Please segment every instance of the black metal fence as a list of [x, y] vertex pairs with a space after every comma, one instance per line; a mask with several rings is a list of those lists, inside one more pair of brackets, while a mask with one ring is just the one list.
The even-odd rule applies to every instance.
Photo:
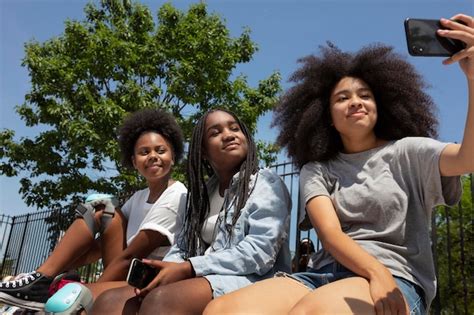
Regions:
[[[438, 293], [430, 311], [434, 314], [469, 314], [473, 311], [474, 277], [473, 271], [474, 261], [474, 239], [473, 231], [474, 215], [473, 205], [474, 187], [472, 175], [464, 178], [464, 188], [465, 192], [462, 203], [453, 208], [439, 208], [434, 213], [432, 223], [433, 252], [437, 268], [439, 282]], [[5, 215], [0, 215], [0, 276], [13, 275], [34, 270], [46, 259], [64, 233], [63, 227], [68, 226], [74, 218], [70, 208], [60, 212], [45, 211], [10, 217]], [[289, 190], [293, 201], [290, 236], [290, 246], [297, 260], [301, 254], [299, 243], [302, 237], [310, 237], [319, 249], [320, 245], [314, 231], [302, 233], [297, 226], [299, 207], [298, 172], [289, 161], [271, 166], [283, 179]], [[102, 266], [100, 262], [84, 267], [79, 271], [84, 281], [94, 282], [102, 271]]]

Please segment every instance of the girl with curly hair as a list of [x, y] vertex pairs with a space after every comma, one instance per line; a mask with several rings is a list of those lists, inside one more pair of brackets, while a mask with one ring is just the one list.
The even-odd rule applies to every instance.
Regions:
[[115, 209], [115, 213], [107, 226], [103, 226], [105, 215], [100, 203], [95, 205], [97, 209], [84, 214], [73, 222], [46, 261], [33, 272], [13, 281], [0, 283], [0, 300], [6, 303], [32, 309], [42, 310], [49, 296], [49, 288], [55, 276], [62, 272], [74, 269], [102, 259], [104, 270], [96, 283], [88, 284], [93, 296], [113, 287], [126, 285], [125, 279], [132, 258], [145, 258], [162, 259], [169, 250], [174, 241], [174, 234], [177, 228], [176, 219], [179, 213], [184, 211], [187, 189], [182, 183], [171, 178], [172, 167], [183, 155], [183, 138], [181, 130], [173, 116], [166, 112], [156, 109], [142, 109], [127, 117], [120, 128], [118, 141], [121, 150], [122, 162], [125, 167], [136, 169], [145, 179], [148, 187], [134, 193], [120, 209]]
[[430, 218], [433, 207], [440, 204], [455, 204], [461, 196], [460, 175], [474, 171], [474, 21], [472, 17], [460, 14], [453, 17], [467, 25], [441, 18], [441, 24], [449, 29], [437, 31], [439, 36], [461, 40], [466, 43], [466, 48], [444, 61], [444, 64], [459, 63], [467, 78], [469, 96], [468, 115], [462, 144], [445, 144], [431, 138], [437, 136], [433, 101], [423, 90], [425, 85], [412, 66], [390, 48], [382, 45], [369, 46], [356, 53], [344, 53], [332, 45], [322, 49], [322, 56], [310, 56], [301, 60], [304, 65], [291, 77], [295, 84], [282, 99], [276, 111], [275, 123], [281, 130], [278, 140], [300, 168], [300, 196], [305, 209], [300, 220], [315, 228], [323, 248], [312, 256], [307, 272], [297, 273], [263, 281], [215, 300], [206, 309], [205, 314], [308, 314], [425, 314], [436, 292], [436, 278], [430, 245]]
[[268, 169], [259, 169], [256, 146], [248, 129], [232, 112], [215, 108], [200, 118], [196, 125], [190, 142], [187, 165], [188, 195], [184, 216], [178, 221], [182, 229], [178, 235], [177, 241], [163, 261], [146, 260], [147, 263], [159, 269], [159, 273], [149, 285], [141, 290], [128, 288], [114, 289], [102, 294], [95, 303], [92, 312], [99, 314], [134, 314], [139, 310], [140, 314], [200, 314], [212, 299], [249, 285], [259, 280], [272, 277], [276, 271], [290, 271], [290, 259], [288, 241], [291, 201], [286, 185], [274, 172]]

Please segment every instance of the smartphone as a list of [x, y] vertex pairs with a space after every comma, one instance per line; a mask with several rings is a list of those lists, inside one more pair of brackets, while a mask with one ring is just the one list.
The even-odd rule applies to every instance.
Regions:
[[126, 280], [128, 284], [139, 289], [146, 287], [155, 277], [159, 271], [155, 268], [142, 262], [140, 259], [134, 258], [131, 263], [128, 272]]
[[449, 57], [458, 52], [466, 47], [465, 43], [461, 41], [442, 37], [436, 34], [436, 30], [445, 28], [440, 24], [439, 20], [431, 19], [421, 19], [407, 18], [404, 24], [408, 50], [409, 54], [413, 56]]

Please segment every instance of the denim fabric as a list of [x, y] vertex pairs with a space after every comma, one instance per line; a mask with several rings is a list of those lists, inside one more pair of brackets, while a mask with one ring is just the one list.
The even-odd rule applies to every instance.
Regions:
[[[234, 176], [229, 188], [225, 193], [224, 205], [227, 211], [227, 217], [224, 216], [224, 211], [221, 212], [215, 239], [209, 251], [200, 256], [193, 257], [189, 259], [193, 266], [196, 276], [204, 276], [211, 284], [214, 297], [236, 290], [259, 280], [272, 277], [276, 271], [290, 272], [290, 255], [288, 242], [291, 204], [291, 200], [286, 186], [279, 176], [269, 169], [262, 169], [252, 176], [249, 184], [250, 192], [248, 200], [243, 208], [230, 236], [227, 231], [232, 225], [232, 218], [237, 198], [236, 194], [238, 174]], [[183, 261], [183, 254], [175, 244], [164, 259], [166, 261]], [[209, 191], [218, 184], [215, 179], [211, 179], [209, 184]]]
[[[311, 268], [306, 272], [295, 273], [290, 275], [286, 274], [278, 273], [277, 276], [286, 276], [302, 283], [307, 287], [312, 290], [335, 281], [356, 276], [358, 275], [337, 263], [331, 263], [317, 270]], [[419, 286], [401, 277], [394, 276], [395, 281], [397, 284], [409, 306], [411, 315], [426, 315], [426, 309], [424, 299], [424, 292]]]

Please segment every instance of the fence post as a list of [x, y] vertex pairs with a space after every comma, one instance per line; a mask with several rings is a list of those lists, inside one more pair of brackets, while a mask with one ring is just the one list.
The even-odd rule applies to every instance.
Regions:
[[[452, 296], [453, 286], [452, 264], [451, 245], [450, 221], [450, 212], [447, 206], [444, 207], [445, 211], [447, 230], [446, 235], [447, 233], [447, 244], [448, 266], [448, 291], [447, 296], [450, 297]], [[453, 303], [454, 311], [455, 314], [457, 314], [457, 303]]]
[[[431, 219], [431, 225], [432, 251], [435, 269], [436, 280], [437, 279], [439, 279], [438, 257], [437, 246], [437, 232], [436, 217], [436, 213], [433, 211]], [[439, 285], [437, 285], [435, 298], [434, 299], [432, 303], [433, 314], [436, 315], [440, 315], [441, 313], [441, 306], [440, 299], [441, 301]]]
[[459, 227], [460, 244], [460, 248], [461, 270], [461, 274], [463, 289], [464, 314], [468, 315], [468, 304], [467, 297], [468, 293], [467, 290], [467, 286], [465, 272], [465, 257], [464, 236], [463, 211], [462, 204], [460, 201], [458, 205], [459, 213], [459, 221], [460, 229]]
[[19, 258], [23, 255], [21, 255], [25, 239], [27, 229], [29, 221], [30, 214], [29, 212], [26, 216], [25, 227], [23, 231], [22, 239], [21, 242], [19, 252], [19, 257], [16, 264], [15, 269], [14, 275], [15, 273], [15, 276], [18, 272], [18, 268], [20, 259]]
[[11, 226], [7, 243], [5, 250], [5, 252], [2, 263], [0, 274], [1, 275], [3, 276], [4, 268], [5, 268], [5, 264], [9, 247], [12, 235], [13, 227], [15, 223], [16, 216], [14, 216], [13, 218], [12, 216], [12, 221]]

